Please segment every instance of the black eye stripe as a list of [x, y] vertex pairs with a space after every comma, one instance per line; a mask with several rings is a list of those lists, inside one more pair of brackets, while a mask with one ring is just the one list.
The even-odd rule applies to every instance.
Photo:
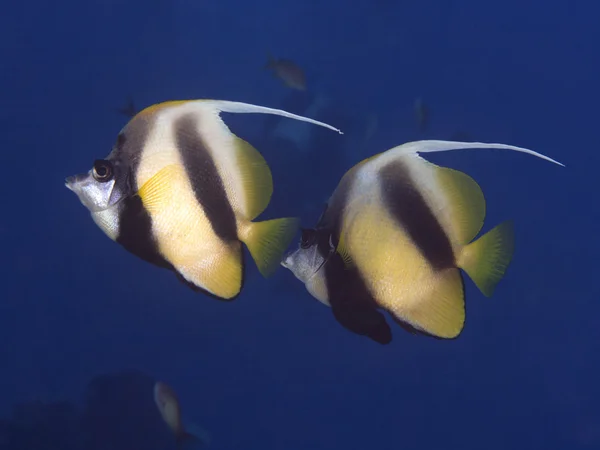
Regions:
[[312, 246], [316, 241], [316, 231], [312, 229], [302, 229], [301, 242], [301, 247], [304, 248], [308, 248]]

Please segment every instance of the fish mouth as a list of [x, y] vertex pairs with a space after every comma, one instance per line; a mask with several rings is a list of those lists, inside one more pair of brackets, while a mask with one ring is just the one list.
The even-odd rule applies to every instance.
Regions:
[[70, 176], [65, 179], [65, 186], [70, 190], [74, 192], [74, 185], [76, 181], [76, 176]]
[[78, 174], [72, 176], [66, 177], [65, 181], [65, 185], [68, 189], [77, 194], [81, 192], [82, 184], [85, 182], [89, 175], [87, 174]]
[[298, 251], [296, 248], [295, 250], [291, 250], [284, 254], [279, 264], [285, 268], [290, 269], [291, 265], [291, 261], [290, 260], [293, 255]]

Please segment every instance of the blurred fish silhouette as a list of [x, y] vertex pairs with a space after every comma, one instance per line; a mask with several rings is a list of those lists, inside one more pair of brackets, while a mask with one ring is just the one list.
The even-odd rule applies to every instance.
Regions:
[[128, 98], [128, 103], [124, 106], [116, 109], [116, 111], [128, 117], [133, 118], [138, 112], [131, 97]]
[[422, 334], [442, 339], [454, 339], [461, 333], [465, 320], [465, 294], [461, 269], [465, 271], [484, 295], [491, 296], [497, 283], [501, 280], [513, 255], [513, 231], [511, 222], [504, 222], [475, 240], [484, 223], [486, 207], [483, 194], [478, 184], [469, 176], [459, 171], [435, 165], [420, 157], [419, 153], [440, 152], [464, 149], [503, 149], [527, 153], [560, 165], [557, 161], [528, 149], [507, 145], [427, 140], [407, 143], [366, 159], [352, 168], [342, 177], [316, 227], [303, 230], [299, 247], [284, 258], [282, 265], [294, 273], [314, 298], [331, 307], [336, 320], [347, 329], [357, 334], [366, 336], [381, 344], [388, 344], [392, 339], [391, 330], [380, 310], [386, 310], [400, 326], [414, 334]]
[[208, 446], [210, 442], [210, 436], [207, 431], [199, 427], [184, 424], [179, 401], [175, 391], [165, 383], [158, 381], [154, 387], [154, 399], [157, 407], [163, 419], [174, 434], [178, 448], [180, 449], [189, 444], [198, 443], [204, 446]]
[[291, 60], [280, 58], [275, 58], [269, 55], [265, 68], [271, 70], [275, 76], [281, 80], [285, 85], [293, 89], [302, 91], [306, 90], [306, 77], [304, 71], [296, 64]]
[[415, 100], [414, 109], [418, 127], [421, 132], [424, 132], [428, 126], [429, 122], [429, 116], [430, 116], [428, 107], [425, 104], [421, 97]]

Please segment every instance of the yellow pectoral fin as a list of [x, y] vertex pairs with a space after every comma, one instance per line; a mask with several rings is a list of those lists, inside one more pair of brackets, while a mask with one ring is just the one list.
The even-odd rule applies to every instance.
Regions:
[[348, 247], [346, 243], [346, 237], [347, 233], [343, 232], [340, 235], [336, 251], [340, 256], [343, 260], [344, 266], [347, 269], [352, 268], [353, 264], [352, 258]]
[[145, 208], [151, 213], [159, 211], [165, 207], [167, 203], [173, 201], [173, 185], [178, 181], [183, 181], [186, 176], [185, 169], [178, 165], [169, 165], [162, 169], [153, 176], [139, 189], [138, 194], [142, 200]]
[[343, 217], [338, 244], [336, 250], [343, 260], [346, 268], [357, 267], [366, 272], [376, 272], [387, 269], [389, 260], [403, 254], [404, 243], [401, 239], [404, 233], [395, 220], [387, 212], [382, 204], [374, 203], [354, 208], [361, 212]]

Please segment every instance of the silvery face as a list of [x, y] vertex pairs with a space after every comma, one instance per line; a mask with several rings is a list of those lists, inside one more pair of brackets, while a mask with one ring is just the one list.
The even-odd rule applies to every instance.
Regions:
[[93, 167], [88, 173], [68, 177], [65, 183], [66, 187], [75, 193], [81, 202], [91, 213], [95, 213], [107, 210], [123, 199], [124, 195], [124, 191], [120, 185], [122, 180], [113, 163], [108, 160], [96, 160]]
[[282, 266], [288, 269], [301, 281], [306, 284], [323, 266], [326, 260], [319, 250], [319, 231], [312, 229], [303, 229], [301, 241], [298, 249], [285, 255], [281, 263]]

